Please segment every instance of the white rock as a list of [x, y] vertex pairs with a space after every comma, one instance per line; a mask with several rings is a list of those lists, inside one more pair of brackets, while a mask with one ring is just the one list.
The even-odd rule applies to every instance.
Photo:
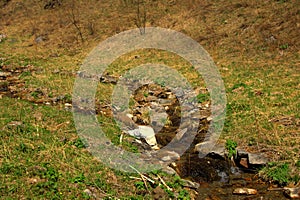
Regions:
[[152, 127], [146, 126], [138, 126], [139, 128], [139, 132], [140, 132], [142, 137], [146, 138], [150, 137], [155, 136], [155, 133]]
[[127, 131], [129, 135], [130, 135], [137, 138], [141, 138], [141, 133], [140, 135], [139, 129], [133, 129], [135, 130], [131, 130]]
[[257, 190], [256, 189], [244, 188], [236, 188], [235, 190], [234, 188], [233, 194], [244, 195], [255, 195], [257, 194]]
[[149, 144], [151, 146], [156, 148], [157, 147], [157, 143], [155, 135], [148, 137], [145, 138], [145, 139], [148, 145]]
[[155, 133], [152, 127], [146, 126], [138, 126], [138, 129], [136, 129], [128, 131], [129, 134], [134, 137], [139, 138], [144, 138], [149, 145], [156, 149], [158, 148], [157, 143], [156, 136], [155, 138]]

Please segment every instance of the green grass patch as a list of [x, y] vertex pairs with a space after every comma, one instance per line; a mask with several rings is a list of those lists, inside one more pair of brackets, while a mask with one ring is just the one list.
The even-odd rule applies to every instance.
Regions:
[[[269, 164], [260, 171], [261, 176], [265, 177], [265, 178], [281, 185], [287, 185], [287, 184], [292, 182], [295, 184], [299, 182], [300, 181], [300, 177], [298, 173], [292, 174], [291, 171], [292, 167], [291, 164], [287, 163], [282, 163], [270, 162]], [[295, 165], [296, 165], [297, 168], [297, 162]]]

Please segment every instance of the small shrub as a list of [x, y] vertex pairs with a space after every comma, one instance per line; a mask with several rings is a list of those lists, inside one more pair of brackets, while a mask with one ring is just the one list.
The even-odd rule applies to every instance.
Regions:
[[228, 157], [231, 158], [232, 156], [236, 156], [236, 152], [237, 142], [236, 142], [232, 140], [229, 139], [227, 140], [225, 145], [227, 150], [228, 150]]

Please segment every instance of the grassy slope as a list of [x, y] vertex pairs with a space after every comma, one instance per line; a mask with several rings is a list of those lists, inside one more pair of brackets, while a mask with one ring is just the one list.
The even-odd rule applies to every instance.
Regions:
[[[159, 26], [183, 32], [199, 42], [210, 54], [218, 66], [225, 83], [228, 99], [228, 114], [222, 138], [235, 140], [241, 146], [252, 151], [264, 151], [275, 161], [293, 163], [300, 159], [299, 110], [300, 106], [299, 97], [300, 78], [299, 53], [299, 0], [283, 1], [270, 0], [266, 1], [188, 1], [171, 3], [163, 0], [147, 3], [147, 26]], [[13, 0], [0, 9], [0, 30], [9, 37], [0, 44], [0, 56], [2, 65], [14, 66], [32, 64], [38, 71], [26, 78], [26, 87], [45, 88], [53, 95], [71, 94], [74, 77], [68, 74], [75, 72], [84, 58], [92, 48], [104, 39], [124, 30], [135, 28], [136, 7], [131, 4], [125, 5], [123, 0], [113, 3], [106, 1], [73, 2], [66, 0], [59, 8], [43, 10], [44, 2], [38, 1], [23, 1]], [[125, 195], [136, 195], [136, 193], [126, 190], [126, 185], [120, 184], [124, 176], [118, 175], [96, 162], [84, 149], [76, 147], [76, 135], [71, 114], [58, 107], [35, 106], [31, 103], [4, 97], [0, 99], [1, 112], [1, 177], [1, 193], [11, 197], [20, 197], [51, 194], [56, 188], [55, 184], [51, 184], [51, 174], [59, 174], [58, 189], [64, 197], [79, 197], [90, 182], [97, 182], [95, 174], [105, 170], [104, 176], [100, 173], [99, 181], [107, 180], [100, 176], [117, 177], [117, 183], [98, 184], [105, 187], [98, 190], [114, 197], [119, 191]], [[7, 124], [11, 121], [23, 121], [24, 126], [10, 129]], [[126, 64], [129, 68], [134, 65], [128, 54], [127, 62], [116, 61], [115, 66]], [[71, 179], [84, 173], [85, 180], [77, 184]], [[77, 30], [72, 22], [76, 22], [85, 40], [82, 42]], [[38, 187], [46, 188], [44, 193], [38, 195], [34, 189]], [[44, 41], [36, 44], [35, 39], [40, 36], [44, 37]], [[128, 180], [128, 187], [134, 187], [134, 181]], [[31, 184], [33, 178], [37, 179], [38, 184]], [[48, 180], [49, 186], [45, 185], [43, 180]], [[40, 165], [41, 170], [33, 168]], [[71, 18], [73, 12], [76, 18]], [[148, 54], [140, 52], [141, 56]], [[104, 94], [104, 100], [109, 98]]]

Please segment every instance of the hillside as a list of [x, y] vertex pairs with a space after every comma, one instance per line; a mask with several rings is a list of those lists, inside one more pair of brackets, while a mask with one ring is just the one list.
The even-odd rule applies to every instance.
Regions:
[[[81, 1], [69, 0], [0, 0], [0, 144], [0, 195], [4, 199], [24, 199], [34, 197], [38, 199], [73, 199], [94, 198], [89, 192], [100, 198], [127, 199], [179, 198], [188, 194], [192, 198], [196, 198], [196, 190], [185, 187], [176, 176], [167, 175], [162, 172], [153, 172], [147, 175], [156, 182], [148, 187], [140, 174], [127, 174], [110, 168], [97, 160], [88, 152], [84, 143], [78, 138], [71, 110], [74, 81], [84, 60], [95, 47], [103, 41], [119, 33], [139, 27], [159, 27], [171, 29], [183, 33], [197, 42], [209, 53], [216, 65], [224, 82], [227, 99], [227, 113], [223, 131], [219, 140], [221, 144], [227, 140], [237, 141], [238, 147], [254, 153], [264, 153], [273, 164], [260, 173], [260, 180], [267, 182], [299, 188], [300, 176], [300, 114], [300, 0], [239, 1], [235, 0], [187, 0], [183, 1], [173, 0], [120, 0], [116, 1], [100, 0]], [[129, 53], [118, 58], [107, 71], [108, 77], [118, 77], [126, 71], [144, 63], [155, 62], [172, 66], [183, 74], [193, 86], [199, 98], [207, 103], [207, 92], [200, 76], [195, 74], [190, 65], [177, 56], [161, 51], [143, 50]], [[111, 80], [106, 83], [99, 83], [96, 96], [97, 117], [111, 141], [135, 153], [139, 149], [132, 144], [133, 139], [125, 136], [124, 143], [120, 142], [123, 135], [111, 115], [110, 100], [114, 85]], [[288, 166], [288, 173], [276, 174], [273, 169], [281, 169], [282, 166]], [[164, 190], [157, 189], [160, 184]], [[165, 184], [161, 181], [160, 176], [165, 180]], [[149, 96], [144, 93], [142, 98]], [[162, 193], [164, 197], [157, 197]], [[174, 188], [171, 192], [168, 187]]]

